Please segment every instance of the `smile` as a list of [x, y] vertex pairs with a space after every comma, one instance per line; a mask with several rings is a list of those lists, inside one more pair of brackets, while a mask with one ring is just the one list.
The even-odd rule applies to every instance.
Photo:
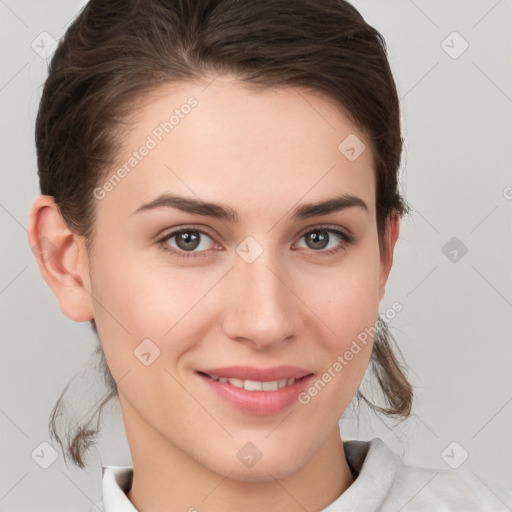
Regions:
[[294, 384], [296, 380], [294, 378], [269, 381], [241, 380], [243, 379], [220, 377], [206, 374], [209, 378], [222, 383], [227, 383], [235, 387], [251, 391], [274, 391]]
[[297, 402], [297, 397], [309, 384], [313, 378], [314, 374], [309, 374], [302, 377], [262, 381], [246, 379], [242, 379], [235, 377], [222, 377], [199, 371], [195, 372], [211, 391], [222, 400], [238, 410], [247, 414], [258, 415], [269, 415], [279, 413]]

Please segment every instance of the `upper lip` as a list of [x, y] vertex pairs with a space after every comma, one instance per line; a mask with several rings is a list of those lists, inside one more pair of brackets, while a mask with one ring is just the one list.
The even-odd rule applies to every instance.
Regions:
[[294, 378], [296, 380], [312, 373], [311, 371], [301, 368], [287, 365], [282, 365], [269, 368], [259, 368], [252, 366], [236, 366], [202, 369], [196, 371], [204, 373], [214, 376], [229, 378], [235, 378], [243, 380], [270, 381]]

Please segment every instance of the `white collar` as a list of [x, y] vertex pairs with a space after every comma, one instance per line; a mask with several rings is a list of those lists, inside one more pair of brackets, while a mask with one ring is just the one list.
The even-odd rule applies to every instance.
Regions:
[[129, 500], [126, 494], [131, 487], [133, 476], [133, 466], [102, 466], [102, 473], [103, 508], [105, 512], [138, 512], [137, 510]]

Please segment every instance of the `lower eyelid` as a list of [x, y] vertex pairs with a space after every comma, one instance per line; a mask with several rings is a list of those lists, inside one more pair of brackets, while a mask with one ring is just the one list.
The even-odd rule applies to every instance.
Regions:
[[310, 230], [300, 236], [298, 240], [301, 240], [307, 235], [312, 232], [319, 231], [327, 231], [331, 237], [333, 236], [339, 240], [335, 247], [329, 249], [325, 249], [317, 250], [306, 248], [307, 252], [320, 256], [332, 256], [337, 254], [347, 249], [351, 245], [355, 242], [353, 236], [347, 234], [341, 231], [333, 229], [321, 228], [315, 228], [317, 229]]

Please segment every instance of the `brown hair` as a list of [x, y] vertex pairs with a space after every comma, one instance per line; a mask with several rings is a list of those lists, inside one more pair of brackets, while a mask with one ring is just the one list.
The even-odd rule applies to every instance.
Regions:
[[[395, 214], [402, 216], [410, 211], [398, 190], [398, 173], [402, 149], [399, 102], [396, 87], [387, 58], [386, 44], [380, 33], [368, 24], [354, 7], [344, 0], [133, 0], [91, 0], [82, 10], [61, 39], [51, 61], [36, 120], [36, 145], [41, 193], [53, 197], [64, 220], [72, 231], [84, 237], [88, 250], [92, 249], [95, 215], [93, 191], [102, 181], [113, 164], [123, 136], [122, 126], [140, 99], [164, 84], [180, 81], [195, 81], [211, 75], [232, 74], [250, 87], [300, 87], [307, 92], [322, 95], [334, 101], [367, 138], [371, 145], [376, 179], [376, 209], [379, 246], [383, 251], [385, 226]], [[413, 393], [402, 366], [395, 357], [392, 346], [395, 341], [383, 323], [376, 335], [369, 368], [376, 376], [389, 408], [373, 405], [358, 391], [356, 396], [379, 412], [401, 418], [410, 415]], [[99, 343], [96, 351], [101, 359], [101, 368], [110, 392], [85, 424], [66, 432], [68, 454], [77, 466], [84, 467], [83, 456], [97, 434], [102, 407], [117, 394], [117, 387], [106, 363], [94, 320], [90, 321]], [[65, 388], [50, 416], [50, 434], [63, 447], [57, 426]], [[89, 428], [95, 415], [99, 417], [95, 428]]]

